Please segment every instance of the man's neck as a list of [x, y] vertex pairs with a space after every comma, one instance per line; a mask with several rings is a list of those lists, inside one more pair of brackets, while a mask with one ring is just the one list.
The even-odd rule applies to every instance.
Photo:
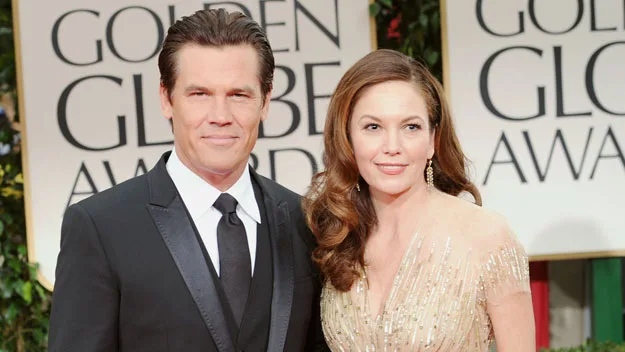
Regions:
[[224, 192], [231, 188], [240, 178], [247, 167], [247, 163], [238, 166], [231, 170], [214, 170], [204, 169], [197, 167], [192, 163], [183, 155], [175, 150], [177, 156], [181, 163], [191, 171], [201, 178], [206, 182], [220, 191]]

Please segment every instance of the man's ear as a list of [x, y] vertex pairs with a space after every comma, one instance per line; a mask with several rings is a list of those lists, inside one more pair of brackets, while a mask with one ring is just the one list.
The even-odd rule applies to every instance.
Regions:
[[260, 118], [262, 122], [263, 121], [268, 117], [269, 105], [271, 98], [272, 90], [270, 90], [267, 94], [263, 102], [263, 106], [262, 106]]
[[168, 90], [167, 90], [163, 84], [161, 84], [159, 88], [159, 95], [160, 99], [161, 111], [164, 117], [170, 120], [173, 116], [173, 110], [171, 101]]

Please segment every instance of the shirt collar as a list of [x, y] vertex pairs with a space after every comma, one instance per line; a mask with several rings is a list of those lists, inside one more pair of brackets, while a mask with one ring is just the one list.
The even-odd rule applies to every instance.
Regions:
[[[166, 168], [190, 214], [191, 218], [195, 221], [202, 216], [210, 209], [221, 193], [219, 190], [201, 178], [182, 163], [177, 154], [174, 147], [166, 165]], [[252, 185], [250, 172], [247, 166], [244, 171], [237, 181], [224, 193], [228, 193], [236, 199], [241, 209], [255, 221], [261, 223], [260, 213]]]

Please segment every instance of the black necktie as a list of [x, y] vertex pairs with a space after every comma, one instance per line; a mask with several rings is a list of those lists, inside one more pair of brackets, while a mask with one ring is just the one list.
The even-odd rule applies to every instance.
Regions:
[[222, 193], [214, 203], [214, 207], [223, 214], [218, 224], [217, 231], [218, 246], [220, 267], [220, 279], [238, 327], [240, 327], [242, 317], [248, 296], [251, 279], [251, 261], [246, 232], [243, 223], [236, 213], [237, 200], [227, 193]]

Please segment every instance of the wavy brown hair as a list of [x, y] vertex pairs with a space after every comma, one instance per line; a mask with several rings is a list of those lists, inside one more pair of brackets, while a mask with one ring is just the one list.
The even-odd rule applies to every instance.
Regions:
[[[465, 169], [465, 158], [455, 132], [449, 108], [442, 86], [423, 64], [410, 57], [392, 50], [382, 49], [369, 53], [350, 68], [341, 79], [330, 101], [325, 125], [323, 158], [325, 170], [314, 175], [310, 189], [303, 199], [303, 206], [308, 224], [318, 241], [313, 257], [324, 277], [339, 291], [348, 291], [360, 274], [360, 268], [364, 267], [364, 252], [366, 242], [371, 231], [377, 224], [377, 217], [370, 198], [367, 184], [360, 178], [349, 136], [348, 128], [353, 109], [365, 89], [377, 84], [390, 81], [403, 81], [415, 83], [426, 101], [431, 132], [436, 131], [433, 163], [435, 188], [456, 197], [462, 192], [469, 192], [473, 197], [476, 204], [481, 205], [481, 197], [476, 187], [467, 177]], [[360, 184], [360, 192], [356, 188], [356, 184]]]

